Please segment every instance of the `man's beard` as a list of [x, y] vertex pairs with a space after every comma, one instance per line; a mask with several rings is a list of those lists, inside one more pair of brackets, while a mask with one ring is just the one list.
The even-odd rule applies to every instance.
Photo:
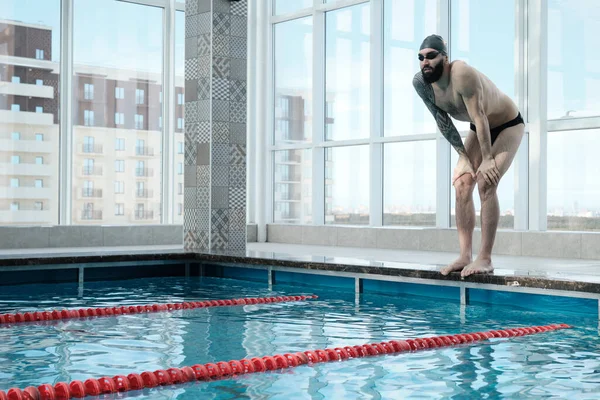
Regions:
[[427, 74], [425, 74], [422, 69], [422, 75], [425, 81], [430, 84], [435, 82], [440, 79], [443, 73], [444, 64], [441, 61], [432, 71]]

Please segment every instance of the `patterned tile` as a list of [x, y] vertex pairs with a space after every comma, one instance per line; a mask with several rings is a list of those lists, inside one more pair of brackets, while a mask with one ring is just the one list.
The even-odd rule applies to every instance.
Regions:
[[195, 209], [187, 208], [185, 209], [184, 220], [184, 229], [185, 231], [189, 231], [194, 230], [195, 220]]
[[[246, 183], [246, 164], [239, 164], [237, 165], [231, 165], [229, 172], [229, 185], [232, 187], [245, 187]], [[200, 185], [200, 183], [197, 184]]]
[[197, 166], [197, 186], [199, 187], [201, 186], [206, 187], [210, 186], [210, 166], [204, 165], [202, 166]]
[[228, 194], [228, 187], [212, 186], [211, 189], [211, 206], [213, 210], [219, 208], [228, 208], [229, 204]]
[[212, 165], [212, 178], [211, 182], [213, 189], [218, 186], [223, 187], [229, 186], [229, 165]]
[[246, 205], [246, 191], [245, 187], [229, 187], [229, 205], [230, 209], [244, 208]]
[[238, 37], [232, 36], [230, 42], [230, 56], [234, 58], [247, 59], [247, 41], [246, 37]]
[[186, 122], [192, 123], [196, 123], [199, 121], [198, 108], [197, 102], [194, 101], [186, 103], [184, 114], [186, 115], [184, 117]]
[[237, 231], [231, 232], [231, 230], [228, 234], [228, 244], [227, 251], [244, 251], [246, 248], [246, 231]]
[[[197, 9], [199, 14], [204, 13], [209, 13], [212, 9], [212, 5], [210, 0], [194, 0], [198, 2]], [[192, 1], [190, 0], [185, 0], [188, 1]]]
[[222, 100], [228, 101], [230, 97], [230, 93], [229, 82], [227, 79], [219, 78], [214, 77], [212, 81], [213, 83], [213, 89], [212, 93], [213, 99]]
[[185, 209], [193, 209], [198, 208], [196, 200], [196, 195], [197, 189], [195, 188], [184, 188], [184, 205]]
[[196, 224], [196, 229], [204, 231], [209, 231], [210, 227], [210, 208], [208, 208], [208, 201], [204, 207], [197, 210], [198, 211], [197, 215]]
[[213, 10], [214, 12], [223, 13], [230, 13], [230, 6], [231, 0], [212, 0], [213, 2]]
[[198, 0], [186, 0], [185, 5], [185, 14], [186, 16], [190, 16], [198, 13]]
[[247, 132], [246, 124], [238, 123], [230, 123], [230, 143], [241, 144], [246, 144], [246, 140]]
[[187, 80], [189, 81], [185, 81], [185, 92], [184, 94], [185, 102], [197, 101], [198, 99], [198, 92], [197, 87], [198, 81], [194, 80]]
[[199, 77], [199, 67], [198, 58], [192, 58], [190, 59], [186, 59], [184, 69], [185, 67], [185, 80], [192, 80], [196, 79], [196, 81]]
[[230, 80], [229, 83], [230, 100], [234, 102], [241, 102], [246, 103], [247, 97], [247, 85], [246, 81], [238, 80]]
[[201, 34], [196, 38], [197, 54], [199, 56], [210, 56], [211, 52], [211, 34]]
[[[198, 17], [198, 32], [196, 36], [199, 34], [207, 34], [211, 33], [211, 20], [212, 20], [210, 12], [204, 12], [206, 13], [199, 14]], [[198, 1], [204, 2], [207, 0], [200, 0]]]
[[201, 165], [210, 165], [210, 152], [211, 148], [210, 143], [197, 143], [196, 148], [197, 146], [197, 152], [196, 165], [200, 166]]
[[199, 123], [198, 137], [197, 142], [202, 143], [209, 143], [211, 139], [211, 125], [209, 121], [203, 121]]
[[227, 232], [223, 231], [214, 231], [213, 229], [211, 236], [210, 251], [223, 251], [227, 250], [228, 236]]
[[231, 18], [231, 30], [230, 35], [233, 36], [243, 37], [247, 37], [247, 18], [245, 17], [235, 15], [231, 15], [230, 20]]
[[246, 17], [247, 15], [248, 4], [248, 0], [239, 0], [241, 1], [236, 1], [231, 3], [231, 8], [230, 13], [233, 15], [243, 16]]
[[217, 100], [212, 100], [212, 112], [213, 110], [212, 117], [213, 121], [229, 122], [230, 115], [229, 102], [225, 101]]
[[231, 21], [231, 15], [217, 12], [213, 14], [213, 33], [219, 35], [230, 35]]
[[231, 231], [238, 231], [245, 230], [246, 224], [246, 208], [230, 208], [230, 220], [229, 218], [230, 223], [229, 227]]
[[196, 233], [198, 246], [198, 250], [208, 252], [210, 243], [209, 244], [210, 234], [208, 230], [205, 231], [203, 230], [197, 230]]
[[220, 57], [214, 56], [212, 65], [214, 77], [223, 78], [229, 79], [230, 75], [230, 59], [226, 57]]
[[230, 79], [241, 80], [247, 81], [247, 59], [240, 59], [234, 58], [230, 60]]
[[197, 143], [194, 141], [186, 139], [185, 141], [184, 158], [184, 165], [192, 166], [190, 165], [196, 165], [197, 151]]
[[209, 100], [210, 98], [210, 79], [208, 78], [200, 78], [197, 83], [198, 99], [201, 100]]
[[246, 111], [247, 107], [246, 103], [239, 102], [235, 102], [231, 101], [230, 104], [230, 116], [231, 122], [238, 123], [246, 123]]
[[225, 122], [213, 122], [212, 138], [214, 143], [229, 143], [229, 123]]
[[186, 16], [185, 28], [186, 32], [186, 38], [189, 37], [194, 37], [198, 35], [199, 25], [199, 16], [197, 15], [193, 15], [191, 16]]
[[195, 166], [184, 166], [184, 187], [196, 187], [197, 185], [197, 167]]
[[198, 54], [198, 48], [197, 41], [196, 37], [190, 37], [185, 39], [185, 59], [196, 58]]
[[213, 35], [213, 45], [214, 55], [217, 56], [229, 57], [230, 51], [230, 37], [222, 35]]
[[229, 210], [225, 208], [213, 207], [211, 214], [211, 231], [229, 231]]
[[196, 235], [195, 231], [191, 230], [185, 230], [184, 245], [185, 250], [196, 250], [199, 248], [198, 239], [197, 235]]
[[209, 207], [210, 203], [210, 189], [207, 185], [203, 187], [197, 187], [196, 189], [196, 193], [197, 202], [201, 207], [199, 208], [205, 207]]
[[245, 145], [235, 144], [230, 144], [229, 153], [229, 164], [245, 164], [246, 162], [246, 147]]
[[230, 165], [230, 146], [232, 145], [219, 143], [214, 143], [212, 149], [212, 161], [214, 165]]
[[199, 100], [198, 103], [198, 120], [201, 121], [210, 121], [210, 100]]
[[198, 59], [198, 76], [202, 78], [208, 78], [210, 77], [211, 69], [211, 57], [209, 56], [200, 56]]

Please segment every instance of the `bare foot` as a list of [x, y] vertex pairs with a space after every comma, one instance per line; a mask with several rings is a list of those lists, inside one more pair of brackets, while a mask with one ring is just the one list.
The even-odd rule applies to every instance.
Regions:
[[493, 271], [493, 266], [491, 260], [487, 259], [476, 259], [475, 261], [464, 268], [461, 273], [461, 276], [464, 277], [468, 276], [472, 274], [481, 273], [489, 273]]
[[464, 270], [463, 269], [463, 268], [470, 264], [472, 261], [470, 257], [466, 257], [460, 256], [457, 260], [445, 267], [440, 270], [442, 271], [440, 271], [442, 275], [447, 275], [451, 272]]

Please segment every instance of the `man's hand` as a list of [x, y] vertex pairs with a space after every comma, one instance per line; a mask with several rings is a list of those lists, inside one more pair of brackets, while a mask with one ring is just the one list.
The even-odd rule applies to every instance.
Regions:
[[467, 174], [471, 175], [474, 181], [476, 180], [476, 175], [473, 167], [468, 157], [461, 155], [454, 170], [452, 181], [453, 186], [455, 181], [461, 177], [462, 175]]
[[488, 159], [484, 159], [481, 164], [477, 172], [478, 175], [481, 174], [485, 180], [488, 185], [492, 185], [497, 186], [499, 182], [500, 178], [500, 174], [498, 168], [497, 170], [496, 164], [494, 158], [490, 158]]

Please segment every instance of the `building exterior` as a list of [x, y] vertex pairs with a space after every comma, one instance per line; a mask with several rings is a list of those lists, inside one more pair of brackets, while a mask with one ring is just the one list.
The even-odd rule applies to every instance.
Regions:
[[[88, 65], [74, 65], [72, 104], [73, 131], [65, 133], [59, 130], [59, 63], [52, 61], [52, 31], [49, 27], [12, 21], [0, 21], [0, 224], [58, 224], [59, 146], [59, 135], [72, 133], [72, 224], [128, 224], [161, 223], [162, 175], [162, 75], [139, 71], [131, 71]], [[175, 117], [175, 186], [169, 196], [174, 196], [175, 224], [183, 221], [184, 104], [183, 77], [177, 77]]]

